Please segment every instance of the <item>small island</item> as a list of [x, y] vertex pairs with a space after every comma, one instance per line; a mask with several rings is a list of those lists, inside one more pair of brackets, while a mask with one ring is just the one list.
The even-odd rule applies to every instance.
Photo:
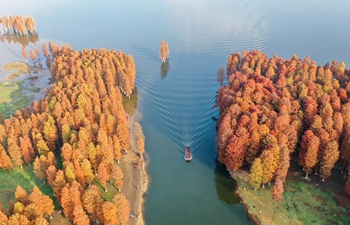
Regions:
[[168, 43], [163, 40], [161, 42], [159, 54], [159, 58], [163, 61], [161, 62], [164, 63], [168, 61], [170, 52], [169, 48]]

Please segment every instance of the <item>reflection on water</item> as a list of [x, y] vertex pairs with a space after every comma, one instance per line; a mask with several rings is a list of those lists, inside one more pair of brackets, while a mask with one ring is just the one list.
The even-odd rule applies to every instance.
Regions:
[[0, 36], [0, 40], [3, 44], [4, 43], [6, 42], [10, 44], [12, 43], [17, 44], [17, 43], [21, 44], [24, 48], [26, 47], [31, 43], [35, 44], [36, 43], [39, 41], [39, 34], [37, 33], [26, 35], [21, 35], [9, 33], [5, 33]]
[[160, 70], [161, 74], [161, 79], [164, 79], [167, 75], [169, 71], [170, 67], [169, 60], [166, 61], [161, 64]]
[[221, 201], [223, 201], [229, 205], [233, 205], [241, 203], [240, 202], [240, 200], [238, 196], [236, 196], [235, 192], [236, 184], [234, 180], [231, 177], [224, 165], [223, 165], [217, 160], [215, 160], [215, 164], [216, 166], [214, 171], [215, 177], [215, 184], [218, 197]]

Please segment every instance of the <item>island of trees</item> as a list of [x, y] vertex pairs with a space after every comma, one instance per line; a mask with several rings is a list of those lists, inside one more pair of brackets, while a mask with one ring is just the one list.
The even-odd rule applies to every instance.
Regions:
[[170, 52], [169, 48], [168, 43], [163, 40], [161, 42], [159, 54], [159, 57], [162, 61], [162, 63], [165, 63], [168, 59]]
[[[131, 55], [127, 55], [119, 51], [100, 49], [85, 49], [81, 51], [74, 51], [69, 45], [60, 47], [50, 43], [49, 50], [43, 45], [44, 55], [48, 58], [53, 57], [50, 65], [52, 81], [54, 82], [44, 98], [28, 107], [17, 111], [13, 116], [4, 120], [0, 115], [0, 167], [7, 170], [15, 168], [21, 168], [25, 164], [31, 165], [36, 176], [46, 182], [53, 190], [54, 199], [44, 196], [36, 186], [29, 193], [21, 187], [17, 187], [15, 194], [15, 201], [11, 202], [8, 211], [0, 206], [0, 224], [49, 224], [48, 219], [54, 210], [53, 199], [62, 207], [65, 216], [76, 224], [83, 225], [98, 222], [105, 224], [124, 224], [129, 220], [130, 205], [123, 193], [116, 191], [112, 196], [103, 198], [102, 187], [107, 193], [107, 183], [111, 183], [114, 189], [120, 190], [123, 184], [123, 173], [117, 163], [122, 156], [122, 151], [130, 148], [129, 132], [126, 123], [126, 116], [122, 104], [122, 93], [129, 97], [135, 87], [135, 65]], [[137, 139], [137, 145], [142, 155], [144, 149], [144, 138], [141, 134]]]
[[[332, 173], [342, 173], [347, 180], [344, 189], [350, 196], [350, 104], [349, 100], [350, 86], [350, 70], [345, 68], [345, 63], [334, 61], [323, 66], [319, 66], [308, 57], [300, 60], [295, 54], [291, 59], [284, 60], [276, 55], [271, 58], [256, 50], [248, 52], [234, 53], [229, 56], [226, 70], [228, 78], [228, 84], [221, 87], [218, 93], [217, 100], [220, 111], [220, 117], [217, 123], [217, 139], [218, 159], [230, 170], [236, 170], [245, 166], [250, 168], [250, 184], [255, 189], [272, 183], [272, 198], [277, 201], [281, 199], [284, 189], [284, 185], [291, 160], [295, 160], [305, 172], [305, 178], [308, 179], [308, 174], [313, 173], [317, 174], [323, 181], [330, 177]], [[222, 83], [223, 77], [222, 68], [218, 72], [218, 81]]]
[[14, 16], [2, 16], [1, 19], [1, 23], [5, 33], [8, 33], [22, 35], [33, 34], [35, 33], [36, 25], [35, 20], [31, 17], [27, 15], [23, 18], [21, 16], [17, 15], [12, 15]]

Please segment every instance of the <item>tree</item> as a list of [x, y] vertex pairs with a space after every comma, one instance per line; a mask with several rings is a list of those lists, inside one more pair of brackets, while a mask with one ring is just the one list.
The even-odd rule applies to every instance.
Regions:
[[69, 126], [70, 125], [64, 124], [62, 126], [62, 139], [63, 143], [67, 143], [69, 140], [71, 136], [71, 130]]
[[36, 157], [33, 164], [33, 170], [35, 175], [40, 179], [44, 179], [46, 175], [45, 170], [43, 170], [43, 167], [39, 157]]
[[8, 152], [12, 159], [16, 165], [21, 167], [22, 168], [23, 161], [22, 157], [21, 150], [18, 145], [17, 142], [17, 137], [13, 135], [9, 135], [7, 142], [8, 142]]
[[23, 214], [31, 221], [36, 220], [35, 218], [43, 218], [43, 211], [42, 213], [40, 209], [39, 211], [39, 207], [35, 204], [33, 203], [31, 203], [25, 207]]
[[223, 157], [225, 148], [226, 148], [228, 142], [232, 136], [233, 135], [233, 131], [231, 127], [231, 115], [228, 113], [225, 114], [220, 116], [222, 119], [218, 126], [218, 134], [216, 140], [218, 151], [219, 161], [223, 163], [224, 161]]
[[1, 211], [0, 212], [0, 224], [8, 224], [8, 217], [5, 212]]
[[225, 78], [225, 69], [222, 67], [220, 67], [217, 71], [217, 82], [221, 84], [222, 85]]
[[121, 149], [119, 140], [117, 136], [115, 135], [113, 135], [113, 140], [112, 138], [113, 142], [114, 157], [119, 163], [119, 159], [121, 158]]
[[52, 218], [51, 216], [53, 212], [54, 211], [54, 207], [53, 202], [51, 198], [45, 195], [42, 195], [40, 192], [40, 197], [35, 200], [31, 202], [35, 204], [36, 204], [41, 212], [45, 215], [48, 216], [50, 216], [50, 218]]
[[64, 143], [62, 147], [61, 148], [61, 155], [65, 161], [70, 161], [72, 154], [73, 150], [70, 144], [68, 143]]
[[331, 174], [331, 171], [335, 163], [338, 159], [339, 157], [338, 144], [337, 142], [333, 140], [333, 141], [327, 143], [320, 163], [320, 176], [322, 179], [323, 182], [325, 180], [323, 179], [327, 179]]
[[1, 111], [0, 113], [0, 143], [1, 143], [7, 138], [7, 134], [5, 130], [5, 126], [3, 125], [3, 121]]
[[87, 147], [87, 151], [89, 160], [93, 169], [94, 169], [95, 174], [97, 174], [97, 165], [96, 154], [97, 156], [96, 148], [92, 142], [90, 142]]
[[103, 160], [99, 165], [98, 167], [98, 171], [97, 172], [99, 180], [101, 183], [101, 184], [104, 188], [107, 193], [107, 188], [106, 183], [107, 185], [107, 180], [109, 180], [109, 175], [105, 164]]
[[55, 165], [51, 165], [47, 168], [46, 173], [46, 175], [49, 185], [52, 187], [56, 177], [57, 169]]
[[109, 202], [105, 202], [104, 204], [103, 202], [102, 209], [104, 217], [104, 224], [119, 224], [119, 223], [116, 211], [116, 207], [113, 203]]
[[272, 196], [273, 200], [277, 202], [281, 200], [282, 198], [282, 197], [284, 190], [283, 183], [280, 179], [276, 179], [276, 180], [272, 188]]
[[35, 60], [36, 56], [34, 52], [32, 51], [34, 50], [30, 50], [30, 58], [33, 62]]
[[68, 219], [73, 220], [74, 216], [73, 214], [74, 206], [74, 205], [71, 199], [70, 190], [68, 183], [62, 190], [61, 195], [61, 200], [60, 198], [61, 205], [63, 209], [63, 211], [65, 215]]
[[50, 150], [48, 146], [46, 141], [42, 139], [40, 139], [37, 141], [36, 148], [37, 146], [37, 151], [38, 151], [40, 155], [47, 156], [47, 155]]
[[122, 190], [121, 189], [123, 185], [123, 173], [119, 166], [116, 165], [113, 167], [112, 176], [113, 177], [115, 181], [115, 185], [118, 190]]
[[83, 195], [83, 203], [84, 207], [88, 213], [92, 216], [91, 219], [94, 220], [98, 220], [102, 221], [104, 220], [102, 208], [103, 201], [101, 197], [101, 194], [98, 189], [95, 185], [89, 185], [89, 186], [86, 190]]
[[266, 73], [265, 74], [266, 77], [272, 79], [274, 77], [275, 73], [274, 68], [273, 67], [269, 67]]
[[57, 128], [55, 124], [55, 121], [51, 115], [49, 113], [48, 118], [49, 119], [45, 122], [44, 127], [44, 136], [51, 151], [54, 151], [56, 147], [56, 142], [58, 138], [57, 132]]
[[38, 49], [37, 45], [35, 45], [35, 53], [36, 57], [39, 57], [40, 56], [39, 47]]
[[245, 160], [250, 164], [254, 163], [253, 162], [257, 157], [259, 153], [259, 151], [261, 144], [261, 138], [258, 132], [256, 131], [252, 131], [250, 135], [249, 141], [247, 147], [247, 149], [245, 155]]
[[130, 148], [130, 142], [129, 133], [127, 128], [125, 124], [117, 124], [117, 128], [116, 133], [119, 140], [121, 149], [125, 149], [126, 150]]
[[19, 138], [24, 162], [25, 162], [29, 164], [33, 159], [34, 155], [34, 151], [32, 143], [28, 135], [26, 135], [24, 136]]
[[288, 148], [285, 146], [283, 146], [280, 151], [280, 159], [278, 165], [278, 167], [276, 171], [276, 179], [278, 179], [282, 181], [284, 184], [287, 175], [290, 164], [290, 154]]
[[14, 214], [9, 218], [8, 225], [30, 225], [30, 222], [26, 216], [21, 214]]
[[235, 170], [242, 166], [244, 158], [245, 149], [241, 139], [238, 137], [234, 135], [235, 136], [232, 136], [225, 150], [224, 155], [224, 162], [228, 169]]
[[78, 160], [76, 159], [75, 158], [73, 162], [74, 164], [74, 170], [77, 182], [78, 182], [83, 186], [85, 186], [85, 181], [86, 183], [84, 173], [82, 169]]
[[53, 213], [54, 209], [54, 207], [52, 199], [45, 195], [42, 195], [42, 194], [38, 188], [39, 187], [34, 186], [33, 190], [29, 197], [31, 203], [37, 206], [39, 211], [45, 215], [49, 215], [51, 219], [51, 214]]
[[263, 185], [269, 182], [273, 177], [275, 171], [274, 170], [274, 164], [273, 166], [274, 157], [273, 153], [269, 150], [264, 150], [261, 155], [260, 157], [262, 162], [263, 174]]
[[81, 164], [81, 168], [83, 172], [86, 183], [90, 184], [93, 180], [94, 179], [94, 175], [91, 167], [90, 161], [88, 159], [84, 158]]
[[162, 63], [166, 62], [168, 58], [170, 52], [169, 50], [168, 43], [162, 40], [161, 43], [160, 48], [159, 57], [162, 61]]
[[117, 193], [113, 198], [113, 200], [112, 200], [116, 208], [117, 217], [119, 221], [123, 224], [127, 224], [128, 220], [129, 222], [130, 208], [130, 204], [123, 193]]
[[254, 189], [254, 190], [259, 189], [263, 181], [263, 170], [260, 158], [256, 158], [253, 163], [250, 170], [249, 182]]
[[55, 179], [52, 186], [53, 191], [55, 196], [58, 200], [59, 202], [61, 199], [61, 193], [62, 189], [66, 186], [67, 183], [65, 178], [64, 173], [62, 170], [58, 170], [56, 174]]
[[3, 168], [10, 170], [12, 170], [13, 166], [10, 158], [7, 154], [3, 146], [1, 144], [0, 146], [0, 167]]
[[27, 53], [24, 47], [22, 47], [22, 56], [26, 63], [27, 63]]
[[90, 221], [88, 217], [84, 211], [81, 205], [75, 205], [74, 208], [73, 212], [74, 218], [74, 222], [78, 225], [89, 225], [90, 223]]
[[311, 173], [312, 168], [315, 166], [318, 161], [318, 154], [319, 150], [320, 142], [319, 138], [314, 134], [312, 130], [307, 130], [302, 137], [302, 140], [300, 145], [301, 149], [299, 153], [299, 163], [306, 171], [306, 177], [304, 178], [308, 178], [308, 174]]
[[65, 175], [67, 179], [68, 182], [71, 183], [76, 179], [76, 176], [75, 175], [73, 166], [67, 165], [64, 171], [65, 171]]
[[21, 202], [22, 204], [27, 205], [29, 204], [29, 198], [27, 193], [21, 186], [17, 186], [15, 193], [15, 197], [17, 201]]
[[70, 189], [70, 194], [71, 200], [73, 203], [73, 205], [82, 205], [82, 195], [84, 191], [82, 185], [76, 181], [75, 181], [71, 184]]
[[312, 97], [308, 96], [303, 99], [304, 117], [304, 119], [306, 123], [307, 126], [310, 126], [314, 120], [315, 114], [316, 116], [318, 104], [317, 103]]

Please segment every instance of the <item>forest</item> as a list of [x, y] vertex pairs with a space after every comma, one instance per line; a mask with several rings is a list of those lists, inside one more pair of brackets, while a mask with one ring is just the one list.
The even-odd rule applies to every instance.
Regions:
[[[130, 205], [124, 194], [120, 192], [123, 182], [123, 173], [118, 163], [122, 156], [122, 151], [130, 149], [130, 140], [129, 133], [126, 123], [126, 115], [122, 105], [123, 94], [129, 97], [135, 88], [135, 81], [136, 71], [133, 57], [116, 50], [96, 49], [85, 49], [81, 51], [75, 51], [69, 46], [58, 46], [49, 42], [49, 47], [43, 44], [43, 51], [50, 69], [52, 85], [46, 91], [45, 97], [30, 106], [17, 111], [9, 119], [0, 118], [0, 168], [11, 171], [14, 167], [21, 168], [26, 164], [31, 165], [36, 176], [51, 187], [53, 191], [54, 198], [45, 195], [36, 187], [29, 193], [19, 185], [15, 191], [15, 199], [6, 210], [0, 206], [0, 224], [49, 224], [49, 219], [54, 211], [54, 202], [60, 205], [66, 218], [78, 225], [84, 225], [93, 223], [114, 224], [124, 224], [129, 220]], [[104, 198], [101, 192], [101, 186], [108, 193], [107, 186], [108, 181], [118, 190], [115, 195], [108, 199]], [[144, 142], [143, 137], [138, 137], [137, 144], [141, 154], [144, 150]], [[36, 48], [31, 57], [33, 61], [38, 54]], [[26, 52], [23, 47], [22, 54], [27, 61]]]
[[[307, 180], [310, 173], [317, 174], [323, 181], [330, 177], [332, 173], [341, 173], [344, 178], [344, 191], [350, 195], [350, 104], [348, 95], [350, 91], [350, 71], [343, 62], [339, 63], [335, 60], [330, 64], [319, 66], [307, 56], [303, 59], [299, 59], [296, 55], [289, 59], [285, 60], [276, 55], [270, 58], [258, 50], [253, 50], [249, 52], [233, 53], [229, 56], [226, 69], [227, 79], [227, 84], [221, 86], [217, 96], [217, 103], [220, 110], [220, 116], [217, 123], [217, 143], [218, 159], [230, 170], [236, 170], [242, 168], [250, 168], [250, 184], [255, 189], [272, 184], [272, 195], [275, 202], [283, 198], [284, 185], [291, 162], [295, 161], [304, 172]], [[223, 68], [219, 68], [217, 75], [218, 83], [225, 84], [225, 74]]]

